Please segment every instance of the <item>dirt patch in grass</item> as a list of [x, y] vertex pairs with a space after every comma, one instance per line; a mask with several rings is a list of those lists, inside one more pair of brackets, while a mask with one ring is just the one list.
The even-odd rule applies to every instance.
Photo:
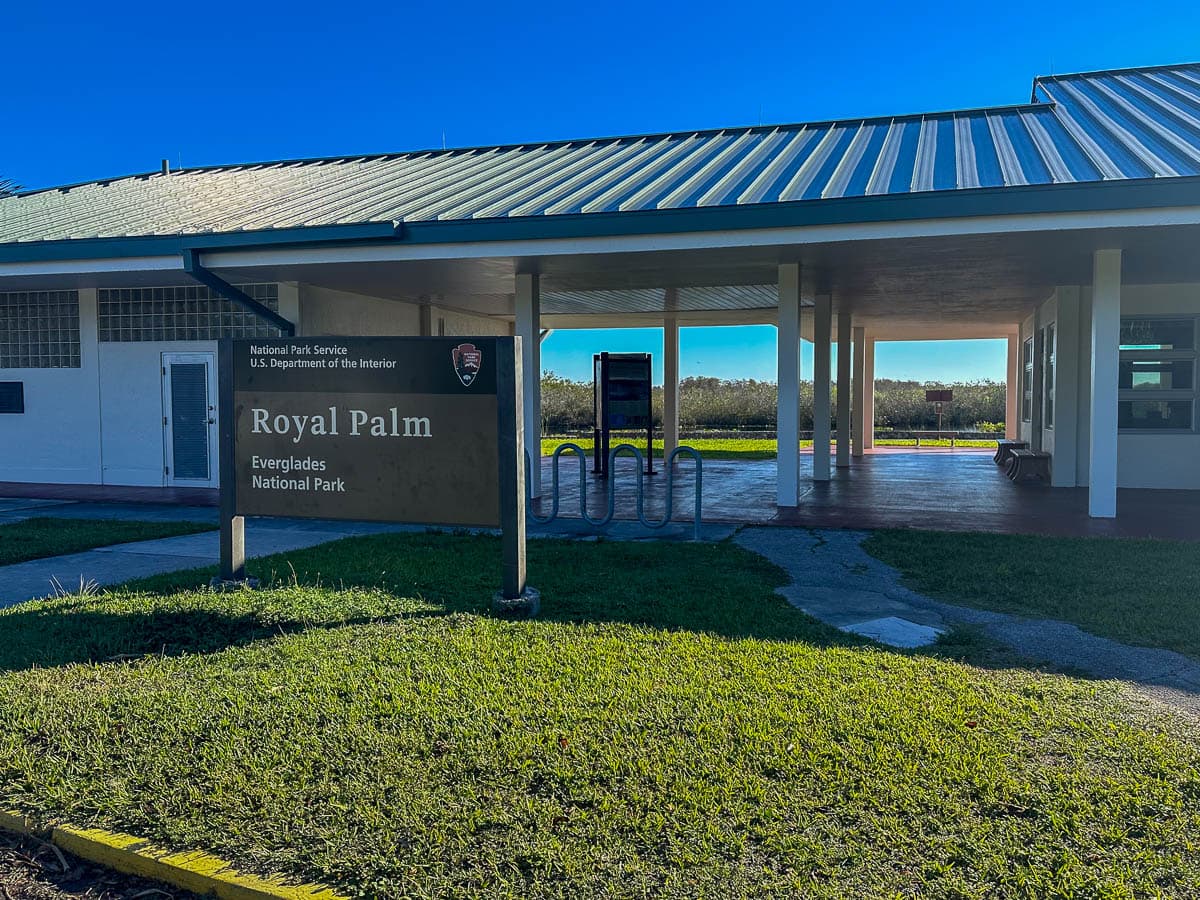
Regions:
[[81, 859], [40, 840], [0, 832], [0, 896], [7, 900], [200, 900], [195, 894], [147, 879], [121, 874]]

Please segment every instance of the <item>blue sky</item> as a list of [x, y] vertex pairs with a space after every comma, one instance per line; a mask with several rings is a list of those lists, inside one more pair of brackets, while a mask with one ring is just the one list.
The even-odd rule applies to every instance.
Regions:
[[[851, 14], [843, 4], [672, 2], [543, 3], [423, 2], [353, 4], [209, 2], [200, 7], [154, 3], [64, 3], [10, 3], [4, 13], [4, 135], [0, 150], [0, 175], [34, 188], [154, 169], [164, 157], [185, 165], [458, 146], [910, 112], [1024, 102], [1036, 74], [1188, 61], [1200, 58], [1200, 3], [1123, 2], [855, 4]], [[769, 377], [774, 343], [771, 330], [684, 332], [682, 371], [699, 359], [709, 374]], [[1003, 353], [893, 346], [879, 353], [881, 377], [1003, 377]], [[591, 346], [584, 335], [572, 343], [559, 333], [546, 345], [547, 362], [566, 371]], [[639, 348], [655, 352], [662, 339], [655, 333]]]
[[[987, 379], [1005, 381], [1007, 342], [992, 340], [878, 343], [876, 347], [876, 377], [949, 382]], [[711, 327], [680, 328], [680, 377], [701, 375], [732, 379], [776, 380], [776, 329], [770, 324], [721, 328]], [[577, 381], [591, 381], [591, 357], [598, 352], [650, 352], [653, 356], [655, 383], [662, 383], [662, 333], [661, 329], [633, 328], [616, 330], [586, 330], [554, 331], [542, 344], [542, 368]], [[802, 378], [811, 381], [813, 372], [812, 344], [802, 343]], [[836, 375], [836, 347], [832, 355]]]

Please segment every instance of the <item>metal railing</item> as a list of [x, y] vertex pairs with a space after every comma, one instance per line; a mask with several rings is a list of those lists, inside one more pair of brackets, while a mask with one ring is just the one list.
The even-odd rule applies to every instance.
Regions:
[[609, 455], [609, 476], [607, 480], [607, 513], [598, 519], [590, 516], [587, 509], [587, 453], [575, 443], [565, 443], [556, 448], [552, 456], [551, 477], [551, 509], [548, 516], [539, 516], [534, 512], [530, 477], [531, 459], [526, 453], [526, 499], [529, 519], [538, 524], [549, 524], [557, 518], [560, 510], [560, 458], [564, 452], [573, 452], [578, 456], [580, 473], [579, 482], [579, 513], [581, 518], [593, 527], [605, 527], [615, 518], [616, 485], [616, 470], [613, 464], [619, 454], [633, 454], [637, 462], [637, 483], [636, 506], [637, 518], [641, 525], [652, 530], [664, 528], [672, 519], [675, 472], [674, 464], [677, 456], [682, 453], [690, 455], [695, 461], [694, 516], [693, 529], [694, 539], [699, 541], [701, 532], [702, 482], [702, 457], [693, 447], [678, 446], [665, 461], [667, 476], [664, 505], [665, 510], [661, 520], [649, 521], [645, 514], [645, 468], [643, 455], [639, 449], [627, 443], [611, 448]]

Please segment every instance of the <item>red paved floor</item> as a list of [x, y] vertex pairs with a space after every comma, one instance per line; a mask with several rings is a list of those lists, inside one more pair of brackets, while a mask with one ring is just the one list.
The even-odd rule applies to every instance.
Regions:
[[[775, 461], [705, 461], [703, 479], [703, 520], [709, 522], [791, 525], [809, 527], [860, 528], [909, 527], [948, 530], [1069, 535], [1103, 535], [1200, 540], [1200, 491], [1119, 490], [1116, 520], [1099, 520], [1088, 517], [1086, 488], [1050, 488], [1037, 483], [1013, 484], [992, 461], [990, 451], [924, 449], [919, 451], [890, 449], [867, 454], [823, 484], [811, 481], [811, 454], [802, 456], [801, 505], [791, 510], [775, 506]], [[0, 497], [216, 506], [216, 490], [82, 485], [41, 485], [0, 482]], [[617, 519], [636, 518], [635, 462], [629, 458], [617, 459]], [[694, 474], [690, 459], [677, 464], [673, 518], [684, 523], [692, 519]], [[579, 471], [575, 457], [562, 457], [560, 515], [578, 517]], [[654, 521], [662, 517], [666, 478], [662, 471], [646, 478], [645, 515]], [[607, 484], [589, 473], [585, 477], [589, 514], [599, 518], [607, 509]], [[541, 513], [549, 512], [550, 459], [542, 460], [546, 498], [534, 506]]]
[[[837, 470], [832, 481], [822, 484], [811, 481], [811, 456], [801, 457], [801, 505], [791, 510], [775, 506], [775, 461], [708, 461], [704, 463], [703, 517], [705, 521], [845, 528], [909, 527], [947, 530], [1068, 535], [1102, 535], [1200, 540], [1200, 491], [1119, 490], [1117, 520], [1090, 519], [1085, 488], [1052, 488], [1036, 483], [1012, 484], [992, 461], [991, 451], [902, 450], [888, 449], [855, 459], [850, 468]], [[633, 460], [618, 459], [617, 518], [635, 518]], [[683, 522], [691, 518], [693, 499], [692, 465], [689, 461], [678, 464], [673, 516]], [[578, 516], [578, 465], [569, 456], [562, 461], [560, 515]], [[665, 475], [647, 477], [646, 516], [661, 517], [665, 487]], [[588, 510], [593, 517], [603, 514], [608, 500], [604, 481], [587, 475]], [[544, 485], [549, 497], [550, 460], [543, 460]], [[550, 510], [545, 499], [536, 508], [543, 513]]]

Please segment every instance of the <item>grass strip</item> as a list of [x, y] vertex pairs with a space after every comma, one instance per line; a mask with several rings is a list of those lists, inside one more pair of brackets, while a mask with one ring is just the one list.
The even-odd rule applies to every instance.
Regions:
[[[722, 439], [699, 438], [682, 440], [680, 444], [697, 449], [705, 459], [720, 460], [762, 460], [775, 459], [777, 455], [777, 441], [773, 439], [746, 438]], [[549, 456], [563, 443], [574, 443], [590, 453], [594, 446], [594, 441], [590, 438], [560, 439], [556, 438], [542, 438], [542, 455]], [[995, 440], [959, 440], [956, 447], [966, 449], [995, 449]], [[879, 447], [916, 447], [916, 439], [877, 439], [875, 445]], [[921, 448], [950, 448], [950, 439], [922, 439]], [[622, 443], [631, 443], [644, 452], [645, 438], [622, 437], [613, 439], [612, 446]], [[663, 456], [663, 440], [654, 440], [654, 454], [657, 459]], [[812, 448], [813, 440], [802, 440], [799, 445], [803, 448]]]
[[176, 521], [134, 521], [115, 519], [90, 519], [55, 517], [35, 517], [0, 526], [0, 565], [7, 565], [30, 560], [80, 552], [109, 545], [171, 537], [214, 530], [217, 525], [206, 522]]
[[1171, 649], [1200, 660], [1200, 544], [1174, 541], [935, 532], [906, 530], [875, 531], [863, 544], [868, 553], [898, 569], [911, 588], [949, 602], [1024, 616], [1069, 621], [1092, 633], [1127, 643]]
[[524, 897], [1193, 896], [1200, 890], [1200, 749], [1191, 725], [1139, 709], [1122, 686], [1015, 670], [985, 670], [933, 655], [891, 652], [844, 635], [802, 614], [773, 593], [783, 573], [735, 545], [535, 541], [528, 547], [531, 582], [543, 591], [543, 618], [506, 622], [485, 614], [500, 568], [499, 542], [489, 537], [379, 534], [258, 561], [256, 575], [281, 577], [267, 590], [217, 594], [198, 588], [206, 573], [160, 577], [114, 593], [25, 604], [0, 615], [0, 806], [145, 837], [171, 850], [206, 849], [247, 871], [280, 871], [360, 897]]

